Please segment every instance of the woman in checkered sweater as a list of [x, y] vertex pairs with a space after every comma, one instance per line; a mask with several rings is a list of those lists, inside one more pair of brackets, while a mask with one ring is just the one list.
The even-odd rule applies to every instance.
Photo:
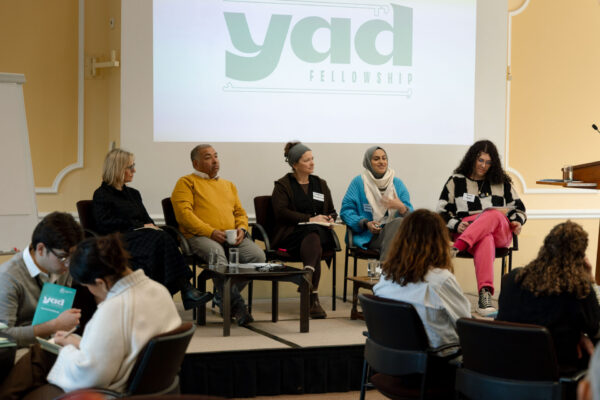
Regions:
[[455, 252], [466, 251], [473, 255], [479, 294], [477, 312], [482, 315], [488, 315], [496, 311], [492, 306], [491, 297], [494, 291], [493, 280], [493, 265], [496, 247], [510, 247], [513, 232], [518, 235], [526, 219], [525, 207], [512, 185], [512, 181], [502, 168], [497, 149], [491, 141], [483, 140], [475, 143], [470, 147], [460, 164], [447, 181], [441, 193], [437, 210], [445, 220], [454, 241]]

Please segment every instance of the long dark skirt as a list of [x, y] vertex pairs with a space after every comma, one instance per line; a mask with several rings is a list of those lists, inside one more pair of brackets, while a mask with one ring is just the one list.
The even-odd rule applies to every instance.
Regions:
[[319, 235], [321, 247], [323, 250], [328, 249], [332, 249], [336, 246], [333, 240], [332, 233], [329, 228], [318, 225], [297, 225], [292, 233], [282, 240], [278, 245], [278, 247], [283, 248], [291, 255], [295, 257], [300, 256], [300, 247], [303, 240], [309, 233], [315, 232]]
[[148, 277], [163, 284], [172, 291], [172, 286], [183, 279], [189, 279], [193, 276], [190, 268], [186, 265], [177, 243], [167, 232], [148, 228], [127, 232], [123, 234], [127, 250], [131, 255], [131, 265], [134, 270], [142, 268]]

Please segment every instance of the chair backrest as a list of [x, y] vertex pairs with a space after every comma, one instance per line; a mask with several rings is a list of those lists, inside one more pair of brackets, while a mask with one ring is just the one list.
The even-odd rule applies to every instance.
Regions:
[[142, 394], [159, 393], [170, 387], [175, 380], [179, 372], [186, 350], [196, 327], [190, 322], [186, 322], [176, 329], [154, 337], [147, 343], [138, 356], [131, 374], [128, 381], [128, 394]]
[[169, 197], [162, 199], [161, 203], [165, 220], [165, 224], [169, 226], [171, 226], [177, 229], [178, 229], [178, 224], [175, 215], [173, 206], [170, 197]]
[[[262, 226], [265, 230], [268, 236], [272, 238], [275, 227], [275, 217], [272, 204], [272, 200], [270, 194], [265, 196], [260, 196], [254, 197], [254, 203], [256, 218], [256, 222]], [[261, 236], [259, 231], [253, 230], [252, 235], [255, 239], [260, 240], [265, 240]]]
[[552, 338], [548, 330], [542, 326], [477, 319], [460, 318], [456, 324], [463, 355], [463, 367], [478, 373], [504, 379], [514, 379], [524, 381], [556, 381], [559, 377], [559, 369]]
[[77, 209], [80, 223], [83, 229], [91, 231], [97, 231], [96, 224], [94, 217], [93, 210], [93, 200], [81, 200], [76, 203]]
[[423, 351], [427, 350], [429, 346], [428, 338], [421, 320], [415, 309], [411, 304], [399, 301], [381, 298], [370, 294], [359, 294], [359, 299], [362, 309], [370, 338], [381, 345], [387, 347], [400, 350]]

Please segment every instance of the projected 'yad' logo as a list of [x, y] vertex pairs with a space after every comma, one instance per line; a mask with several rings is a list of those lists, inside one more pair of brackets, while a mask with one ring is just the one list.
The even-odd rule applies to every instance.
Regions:
[[[395, 5], [352, 4], [351, 11], [342, 16], [333, 15], [331, 9], [339, 12], [341, 4], [325, 1], [286, 0], [224, 0], [225, 3], [235, 3], [236, 9], [223, 12], [231, 47], [225, 51], [225, 76], [230, 79], [224, 86], [225, 91], [236, 90], [301, 91], [308, 92], [339, 91], [376, 92], [385, 86], [385, 93], [410, 96], [411, 91], [409, 86], [412, 81], [412, 71], [402, 70], [397, 67], [412, 67], [413, 19], [413, 8]], [[287, 13], [273, 13], [277, 5], [302, 6], [304, 10], [298, 16]], [[358, 19], [356, 10], [362, 8], [369, 12], [374, 18], [365, 20], [364, 13]], [[269, 84], [269, 88], [246, 86], [250, 82]], [[274, 78], [278, 71], [285, 75], [285, 83], [280, 77]], [[281, 60], [287, 55], [287, 62], [283, 66]], [[330, 11], [320, 13], [324, 8]], [[380, 14], [387, 14], [383, 20]], [[256, 26], [259, 22], [266, 26]], [[245, 13], [243, 6], [249, 8]]]

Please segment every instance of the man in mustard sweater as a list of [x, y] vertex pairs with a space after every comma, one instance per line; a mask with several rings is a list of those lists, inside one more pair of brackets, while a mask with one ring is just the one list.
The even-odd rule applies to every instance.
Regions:
[[[239, 250], [240, 263], [265, 263], [265, 254], [254, 242], [247, 237], [248, 225], [247, 215], [241, 204], [234, 184], [218, 176], [220, 165], [217, 153], [211, 145], [203, 144], [195, 147], [191, 152], [191, 156], [194, 172], [179, 179], [176, 184], [171, 197], [175, 215], [181, 231], [188, 241], [193, 252], [207, 261], [212, 248], [218, 255], [220, 263], [227, 264], [224, 246], [227, 246], [225, 230], [237, 229], [237, 236], [235, 245]], [[248, 281], [231, 286], [231, 313], [239, 325], [246, 325], [254, 320], [249, 313], [240, 292]], [[214, 279], [215, 301], [221, 309], [223, 281]]]

